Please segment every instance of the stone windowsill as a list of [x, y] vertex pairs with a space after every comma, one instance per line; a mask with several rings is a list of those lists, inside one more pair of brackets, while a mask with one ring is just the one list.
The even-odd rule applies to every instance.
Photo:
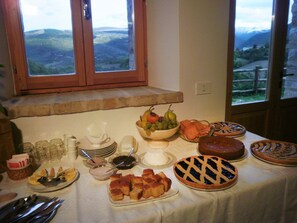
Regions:
[[42, 116], [57, 115], [78, 113], [99, 110], [107, 110], [128, 107], [135, 107], [162, 104], [183, 102], [183, 92], [170, 91], [151, 87], [133, 87], [131, 88], [123, 88], [99, 90], [95, 90], [75, 92], [57, 93], [49, 94], [31, 95], [15, 97], [2, 103], [4, 107], [8, 110], [8, 114], [11, 119], [23, 117], [29, 117]]

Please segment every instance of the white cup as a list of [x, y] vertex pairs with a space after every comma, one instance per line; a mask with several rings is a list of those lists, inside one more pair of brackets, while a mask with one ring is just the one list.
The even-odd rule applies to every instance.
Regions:
[[107, 133], [103, 133], [99, 135], [87, 135], [88, 140], [95, 146], [98, 146], [104, 143], [106, 143], [110, 141], [110, 138]]

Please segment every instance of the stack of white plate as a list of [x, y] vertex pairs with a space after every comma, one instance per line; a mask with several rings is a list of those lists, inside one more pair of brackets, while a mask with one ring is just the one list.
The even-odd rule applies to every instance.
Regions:
[[81, 156], [86, 158], [86, 157], [81, 151], [82, 149], [86, 151], [91, 157], [96, 156], [104, 157], [105, 158], [110, 156], [116, 152], [117, 147], [117, 143], [112, 139], [104, 143], [99, 145], [95, 145], [90, 142], [87, 138], [86, 136], [79, 141], [78, 150], [78, 154]]

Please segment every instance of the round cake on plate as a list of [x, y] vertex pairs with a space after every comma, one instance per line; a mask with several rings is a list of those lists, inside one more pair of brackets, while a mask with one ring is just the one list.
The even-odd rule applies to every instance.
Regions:
[[199, 143], [199, 148], [198, 146], [199, 152], [203, 155], [209, 155], [218, 156], [224, 159], [231, 160], [237, 159], [243, 156], [244, 155], [245, 147], [243, 143], [237, 139], [220, 136], [205, 136], [200, 138]]
[[261, 140], [251, 144], [250, 148], [253, 155], [263, 161], [273, 164], [288, 166], [297, 166], [297, 144], [288, 142], [272, 140]]
[[214, 126], [214, 130], [213, 135], [216, 136], [224, 136], [234, 138], [240, 137], [246, 134], [246, 128], [243, 126], [237, 123], [225, 121], [221, 121], [219, 122], [214, 122], [210, 124], [213, 126]]

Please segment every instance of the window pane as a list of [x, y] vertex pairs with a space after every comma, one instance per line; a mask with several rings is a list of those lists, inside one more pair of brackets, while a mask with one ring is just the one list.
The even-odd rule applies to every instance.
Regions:
[[287, 43], [286, 52], [285, 65], [283, 82], [282, 91], [282, 98], [290, 98], [297, 97], [297, 1], [290, 0], [289, 16], [288, 23]]
[[92, 6], [92, 15], [93, 35], [95, 70], [96, 72], [117, 71], [135, 70], [135, 53], [134, 30], [134, 0], [95, 0], [91, 2]]
[[272, 15], [273, 0], [254, 1], [246, 0], [237, 0], [236, 3], [235, 37], [234, 54], [233, 80], [232, 99], [232, 105], [237, 104], [248, 103], [258, 101], [263, 101], [267, 99], [267, 82], [269, 72], [268, 72], [270, 40]]
[[20, 0], [21, 7], [25, 40], [25, 44], [29, 76], [44, 75], [48, 75], [71, 74], [75, 73], [75, 69], [73, 39], [70, 0]]

